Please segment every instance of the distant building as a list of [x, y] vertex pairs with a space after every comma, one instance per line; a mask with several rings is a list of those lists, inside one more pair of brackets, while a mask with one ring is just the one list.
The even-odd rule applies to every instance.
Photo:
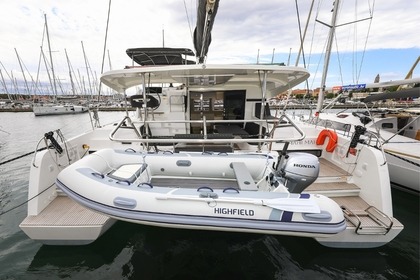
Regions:
[[[303, 97], [304, 96], [308, 93], [308, 90], [306, 89], [294, 89], [296, 90], [292, 90], [292, 95], [295, 96]], [[287, 91], [282, 93], [278, 95], [277, 94], [277, 99], [282, 99], [286, 97], [288, 93]], [[314, 92], [313, 90], [309, 90], [309, 94], [310, 96], [314, 96]]]
[[12, 102], [10, 99], [0, 99], [0, 105], [4, 105], [8, 104]]

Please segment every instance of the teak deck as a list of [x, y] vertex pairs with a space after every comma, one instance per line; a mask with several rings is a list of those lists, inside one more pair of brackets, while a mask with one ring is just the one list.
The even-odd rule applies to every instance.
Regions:
[[21, 224], [23, 226], [47, 226], [52, 227], [56, 226], [60, 227], [65, 226], [99, 226], [104, 224], [108, 221], [109, 217], [106, 216], [93, 211], [82, 206], [66, 196], [57, 196], [38, 216], [27, 216]]

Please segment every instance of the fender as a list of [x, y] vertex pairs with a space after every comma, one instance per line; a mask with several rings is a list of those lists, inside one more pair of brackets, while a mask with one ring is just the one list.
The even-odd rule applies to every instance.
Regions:
[[328, 143], [326, 147], [326, 151], [332, 153], [335, 149], [337, 145], [338, 137], [335, 131], [325, 129], [321, 131], [318, 136], [316, 142], [317, 145], [323, 145], [327, 137], [329, 138]]

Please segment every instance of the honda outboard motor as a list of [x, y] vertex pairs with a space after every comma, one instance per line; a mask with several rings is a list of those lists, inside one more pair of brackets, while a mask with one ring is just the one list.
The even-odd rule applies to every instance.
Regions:
[[277, 170], [277, 179], [292, 193], [301, 193], [302, 191], [316, 180], [319, 174], [319, 163], [318, 158], [314, 155], [307, 153], [296, 152], [288, 154], [280, 165]]

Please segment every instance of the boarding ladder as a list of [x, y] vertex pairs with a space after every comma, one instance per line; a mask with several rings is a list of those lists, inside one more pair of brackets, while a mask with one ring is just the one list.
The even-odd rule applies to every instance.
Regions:
[[320, 159], [320, 175], [315, 183], [308, 187], [306, 190], [312, 193], [322, 194], [334, 200], [341, 207], [344, 217], [346, 218], [348, 227], [350, 228], [354, 227], [356, 234], [364, 235], [371, 234], [384, 235], [388, 233], [393, 226], [394, 220], [375, 207], [369, 204], [360, 197], [360, 189], [356, 184], [348, 183], [350, 174], [343, 170], [333, 165], [324, 159]]
[[389, 232], [393, 225], [393, 220], [388, 216], [374, 206], [370, 206], [364, 210], [351, 210], [343, 206], [341, 206], [344, 215], [347, 221], [354, 225], [356, 227], [355, 232], [360, 235], [365, 234], [365, 235], [372, 234], [381, 234], [385, 235]]

